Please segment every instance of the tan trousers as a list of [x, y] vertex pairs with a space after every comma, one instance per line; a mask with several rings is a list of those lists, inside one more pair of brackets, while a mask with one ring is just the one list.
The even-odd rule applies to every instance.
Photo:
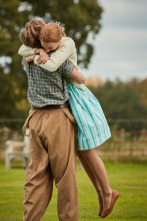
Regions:
[[75, 120], [71, 114], [68, 108], [63, 109], [45, 110], [30, 110], [29, 121], [30, 130], [29, 134], [30, 144], [30, 149], [29, 160], [26, 173], [26, 177], [24, 203], [24, 221], [40, 221], [51, 199], [53, 186], [53, 180], [55, 180], [55, 184], [58, 190], [57, 206], [58, 212], [58, 217], [60, 221], [78, 221], [78, 195], [76, 177], [76, 154], [75, 147], [76, 143], [75, 124]]

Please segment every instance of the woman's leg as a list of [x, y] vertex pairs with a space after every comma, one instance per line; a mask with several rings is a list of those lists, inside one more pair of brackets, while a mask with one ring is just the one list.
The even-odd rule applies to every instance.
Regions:
[[91, 168], [87, 160], [83, 154], [82, 155], [81, 151], [77, 151], [77, 154], [80, 161], [84, 169], [92, 182], [96, 190], [98, 195], [99, 205], [99, 214], [100, 216], [103, 208], [103, 195], [102, 190], [100, 184], [98, 180], [91, 169]]
[[[101, 187], [103, 195], [103, 209], [104, 211], [108, 209], [109, 209], [111, 202], [112, 191], [109, 185], [107, 174], [105, 168], [105, 167], [102, 161], [95, 151], [96, 150], [93, 149], [89, 150], [79, 152], [86, 158], [86, 159], [89, 164], [92, 171], [95, 176]], [[94, 180], [93, 178], [92, 180]]]

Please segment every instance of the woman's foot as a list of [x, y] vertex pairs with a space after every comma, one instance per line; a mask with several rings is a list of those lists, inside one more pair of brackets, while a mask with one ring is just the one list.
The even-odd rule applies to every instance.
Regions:
[[102, 191], [99, 191], [98, 193], [99, 207], [99, 215], [100, 217], [103, 209], [103, 195]]
[[104, 211], [108, 209], [109, 209], [111, 202], [112, 195], [112, 191], [111, 188], [106, 192], [108, 193], [103, 193], [103, 209]]
[[104, 207], [99, 207], [99, 216], [101, 216], [103, 208]]
[[112, 190], [112, 194], [111, 201], [109, 208], [105, 210], [103, 209], [102, 213], [101, 214], [102, 219], [103, 218], [107, 216], [112, 212], [114, 205], [116, 201], [119, 196], [119, 192], [115, 190]]

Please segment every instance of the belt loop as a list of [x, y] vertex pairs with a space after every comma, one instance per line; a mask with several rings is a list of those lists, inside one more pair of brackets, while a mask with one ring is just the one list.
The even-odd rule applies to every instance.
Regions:
[[30, 118], [30, 117], [29, 115], [25, 122], [23, 126], [22, 131], [23, 135], [28, 137], [29, 136], [29, 132], [27, 135], [26, 133], [26, 129], [28, 122]]
[[28, 137], [29, 136], [29, 132], [28, 134], [26, 134], [26, 130], [27, 124], [28, 124], [30, 119], [36, 112], [37, 111], [33, 111], [33, 113], [30, 113], [25, 122], [23, 126], [22, 131], [23, 135]]

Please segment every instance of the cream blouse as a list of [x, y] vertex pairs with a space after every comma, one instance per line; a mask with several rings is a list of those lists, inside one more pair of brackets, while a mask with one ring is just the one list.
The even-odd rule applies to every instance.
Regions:
[[[62, 37], [62, 38], [59, 45], [58, 49], [51, 55], [50, 60], [49, 60], [44, 64], [37, 64], [37, 60], [39, 57], [39, 55], [36, 55], [34, 58], [34, 63], [47, 70], [51, 72], [52, 72], [56, 71], [59, 67], [59, 66], [65, 62], [65, 60], [69, 59], [71, 63], [73, 63], [76, 68], [78, 69], [77, 66], [77, 56], [75, 44], [73, 40], [71, 38], [67, 37]], [[22, 45], [19, 50], [18, 53], [19, 55], [24, 56], [28, 56], [34, 54], [34, 53], [37, 48], [31, 48], [27, 46], [23, 45]], [[70, 81], [77, 87], [83, 89], [84, 91], [84, 88], [79, 84], [75, 81], [71, 79]]]

